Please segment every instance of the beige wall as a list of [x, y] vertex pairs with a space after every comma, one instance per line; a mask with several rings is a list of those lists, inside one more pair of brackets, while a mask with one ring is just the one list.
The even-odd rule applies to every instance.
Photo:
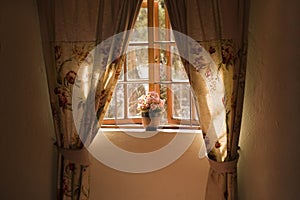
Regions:
[[300, 8], [299, 1], [289, 1], [269, 0], [265, 1], [253, 0], [251, 5], [248, 68], [247, 73], [245, 107], [240, 144], [241, 148], [241, 156], [238, 170], [240, 199], [245, 200], [267, 200], [300, 199], [299, 181], [300, 179], [300, 155], [299, 157], [300, 121], [300, 67], [299, 63], [300, 53]]
[[32, 200], [51, 200], [55, 199], [55, 150], [52, 144], [53, 131], [48, 100], [48, 95], [42, 55], [38, 20], [35, 0], [17, 1], [10, 1], [1, 1], [0, 12], [0, 64], [1, 68], [0, 89], [1, 93], [0, 104], [0, 163], [0, 199], [5, 200], [31, 199]]
[[[91, 175], [91, 200], [99, 199], [110, 200], [194, 200], [199, 200], [204, 199], [208, 170], [208, 163], [207, 159], [199, 159], [198, 156], [199, 150], [202, 144], [202, 139], [200, 135], [197, 135], [192, 144], [183, 155], [183, 156], [170, 165], [162, 169], [147, 173], [136, 174], [123, 172], [115, 170], [104, 165], [96, 159], [92, 159]], [[134, 138], [120, 132], [106, 132], [108, 138], [116, 145], [125, 150], [141, 153], [155, 151], [168, 144], [176, 134], [172, 133], [160, 133], [152, 137], [145, 139]]]

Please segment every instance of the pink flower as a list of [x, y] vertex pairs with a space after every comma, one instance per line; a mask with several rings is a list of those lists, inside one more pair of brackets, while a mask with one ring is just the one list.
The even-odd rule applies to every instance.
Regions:
[[160, 112], [164, 110], [164, 106], [165, 100], [160, 99], [159, 95], [158, 93], [154, 91], [151, 91], [146, 94], [139, 97], [137, 103], [138, 101], [138, 104], [137, 109], [142, 112], [152, 111], [156, 112]]
[[156, 110], [158, 107], [158, 105], [156, 104], [151, 104], [150, 109], [152, 110]]

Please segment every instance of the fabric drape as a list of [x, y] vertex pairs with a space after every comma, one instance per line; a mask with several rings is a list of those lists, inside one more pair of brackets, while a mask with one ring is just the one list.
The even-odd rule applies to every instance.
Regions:
[[[196, 57], [197, 63], [190, 63], [183, 59], [183, 62], [198, 105], [200, 116], [200, 121], [208, 153], [210, 168], [207, 184], [206, 199], [211, 200], [220, 199], [237, 199], [237, 172], [238, 150], [238, 142], [240, 130], [243, 102], [245, 78], [247, 46], [248, 6], [248, 1], [230, 0], [226, 1], [214, 0], [180, 0], [176, 1], [166, 0], [166, 4], [171, 23], [172, 29], [187, 35], [199, 43], [206, 51], [214, 62], [212, 63], [208, 62], [200, 51], [196, 51], [179, 36], [174, 35], [180, 54], [189, 54], [182, 56], [186, 58], [190, 56]], [[221, 128], [216, 121], [224, 122]], [[220, 114], [223, 109], [225, 111], [223, 115]]]
[[[95, 47], [110, 37], [121, 32], [126, 31], [132, 28], [142, 1], [140, 0], [88, 0], [84, 1], [78, 0], [37, 0], [43, 46], [44, 57], [46, 68], [50, 99], [56, 135], [56, 144], [58, 147], [58, 160], [57, 199], [68, 200], [79, 200], [89, 199], [89, 155], [84, 146], [83, 140], [89, 140], [91, 143], [91, 131], [83, 131], [86, 137], [82, 138], [79, 132], [84, 130], [85, 126], [82, 123], [79, 128], [74, 124], [76, 116], [73, 112], [81, 105], [87, 107], [87, 99], [94, 99], [95, 103], [94, 111], [98, 116], [100, 120], [102, 119], [110, 100], [122, 63], [122, 53], [126, 48], [128, 41], [129, 33], [127, 32], [118, 37], [118, 41], [112, 40], [111, 46], [101, 50]], [[76, 101], [82, 103], [75, 108], [73, 89], [81, 86], [80, 94], [74, 97], [83, 98]], [[93, 74], [89, 76], [88, 72], [94, 72], [95, 66], [103, 65], [96, 78]], [[118, 54], [114, 54], [114, 48], [118, 45]], [[95, 90], [94, 96], [89, 95], [91, 90]], [[104, 62], [99, 65], [99, 61]]]

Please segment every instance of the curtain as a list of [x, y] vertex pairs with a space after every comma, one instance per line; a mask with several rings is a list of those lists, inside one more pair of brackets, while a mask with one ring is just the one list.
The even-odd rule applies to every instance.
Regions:
[[196, 49], [183, 39], [178, 34], [174, 34], [179, 52], [184, 57], [193, 57], [196, 62], [192, 63], [182, 58], [199, 110], [200, 116], [200, 122], [203, 133], [210, 165], [210, 169], [207, 182], [206, 199], [211, 200], [237, 199], [237, 177], [238, 143], [240, 131], [243, 102], [246, 66], [247, 44], [248, 10], [248, 0], [230, 0], [226, 1], [214, 0], [180, 0], [176, 1], [166, 0], [166, 4], [171, 24], [173, 30], [180, 32], [192, 38], [204, 49], [207, 54], [203, 54], [201, 48]]
[[[88, 99], [94, 99], [94, 110], [99, 120], [103, 119], [105, 113], [108, 105], [122, 65], [122, 53], [126, 48], [128, 42], [129, 32], [122, 33], [118, 40], [109, 40], [113, 42], [104, 49], [96, 49], [97, 46], [108, 38], [114, 35], [132, 28], [142, 1], [143, 0], [116, 0], [112, 1], [108, 0], [37, 0], [43, 46], [44, 57], [46, 69], [53, 119], [56, 135], [56, 144], [58, 148], [57, 195], [57, 199], [70, 200], [79, 200], [89, 199], [89, 155], [84, 145], [88, 139], [87, 145], [92, 139], [91, 133], [96, 133], [96, 130], [85, 130], [86, 126], [80, 124], [80, 129], [75, 125], [74, 104], [73, 106], [74, 96], [73, 91], [75, 87], [83, 86], [80, 88], [81, 106], [88, 103]], [[99, 76], [95, 78], [83, 72], [90, 71], [92, 74], [100, 64], [102, 67], [98, 74]], [[80, 137], [80, 131], [84, 131], [84, 137]], [[96, 128], [98, 123], [93, 121], [93, 124]], [[95, 90], [94, 96], [92, 95], [91, 90]], [[84, 113], [85, 119], [88, 114]], [[116, 55], [114, 49], [118, 50]], [[95, 85], [90, 85], [94, 81]], [[85, 76], [78, 76], [84, 74]]]

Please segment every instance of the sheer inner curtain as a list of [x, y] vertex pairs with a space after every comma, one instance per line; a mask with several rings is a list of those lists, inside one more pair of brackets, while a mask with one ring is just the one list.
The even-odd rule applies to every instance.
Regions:
[[[80, 133], [82, 137], [80, 138], [74, 123], [73, 113], [74, 107], [72, 104], [73, 86], [83, 86], [81, 92], [78, 97], [83, 97], [79, 102], [81, 106], [87, 105], [88, 101], [94, 100], [94, 110], [101, 121], [109, 103], [116, 82], [118, 78], [123, 59], [122, 55], [127, 46], [129, 34], [125, 32], [119, 36], [117, 40], [111, 40], [102, 53], [94, 49], [101, 42], [114, 35], [132, 28], [137, 16], [142, 0], [66, 0], [37, 0], [39, 13], [44, 55], [54, 124], [56, 132], [56, 143], [58, 147], [58, 158], [57, 199], [81, 200], [89, 199], [89, 163], [88, 154], [84, 147], [83, 142], [89, 144], [97, 131], [97, 121], [89, 121], [88, 113], [83, 113], [83, 117], [94, 129], [85, 130], [85, 125], [81, 124]], [[87, 72], [93, 73], [96, 69], [97, 76], [88, 76]], [[99, 58], [97, 54], [101, 55]]]
[[[200, 122], [205, 139], [210, 165], [209, 177], [207, 183], [206, 200], [237, 199], [237, 172], [238, 148], [243, 102], [245, 78], [247, 46], [248, 10], [248, 0], [229, 0], [225, 1], [217, 0], [166, 0], [166, 4], [173, 30], [180, 32], [189, 36], [195, 40], [205, 49], [212, 60], [208, 59], [204, 55], [201, 48], [195, 49], [191, 46], [179, 35], [174, 35], [180, 54], [184, 55], [183, 57], [193, 58], [196, 62], [192, 63], [183, 60], [185, 68], [195, 95], [201, 117]], [[225, 125], [220, 128], [218, 120], [223, 120]], [[226, 111], [222, 114], [222, 110]]]

